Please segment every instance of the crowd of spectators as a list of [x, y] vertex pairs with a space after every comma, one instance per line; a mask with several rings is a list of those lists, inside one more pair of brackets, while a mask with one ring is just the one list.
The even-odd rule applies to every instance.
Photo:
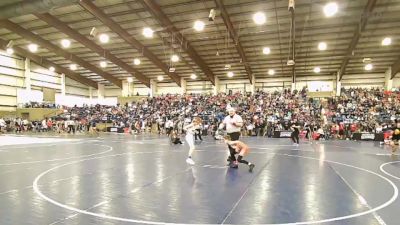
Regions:
[[232, 94], [221, 93], [217, 95], [198, 94], [176, 95], [164, 95], [156, 97], [146, 97], [139, 101], [124, 105], [106, 106], [101, 105], [77, 107], [64, 107], [64, 114], [56, 118], [49, 118], [42, 121], [31, 122], [18, 118], [8, 121], [9, 127], [6, 120], [0, 119], [2, 130], [14, 128], [17, 132], [26, 130], [41, 131], [55, 130], [59, 132], [68, 132], [72, 133], [89, 131], [100, 123], [112, 123], [114, 127], [125, 128], [133, 133], [153, 132], [162, 133], [167, 133], [174, 130], [181, 134], [185, 125], [190, 122], [192, 117], [197, 116], [203, 118], [203, 134], [209, 133], [213, 135], [217, 132], [218, 126], [225, 116], [227, 108], [233, 107], [243, 119], [245, 124], [242, 131], [243, 135], [262, 136], [273, 136], [275, 131], [289, 130], [291, 122], [295, 120], [306, 130], [323, 135], [327, 138], [332, 137], [344, 139], [349, 138], [356, 132], [374, 132], [378, 133], [398, 127], [397, 120], [400, 116], [400, 91], [386, 91], [377, 88], [373, 89], [352, 88], [350, 89], [342, 89], [341, 96], [321, 99], [308, 98], [306, 89], [292, 92], [288, 90], [270, 92], [258, 91], [253, 94], [236, 93]]
[[349, 89], [344, 91], [339, 98], [330, 99], [328, 109], [329, 107], [329, 112], [328, 116], [330, 117], [333, 124], [353, 125], [357, 125], [353, 129], [357, 129], [362, 132], [380, 132], [391, 127], [400, 117], [400, 92], [384, 91], [381, 89]]
[[54, 103], [46, 102], [29, 102], [24, 104], [23, 103], [23, 108], [60, 108], [60, 106]]

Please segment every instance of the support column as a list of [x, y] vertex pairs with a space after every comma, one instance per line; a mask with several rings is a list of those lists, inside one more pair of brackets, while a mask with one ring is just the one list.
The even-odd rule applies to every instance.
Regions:
[[253, 74], [251, 78], [251, 83], [252, 83], [250, 87], [250, 91], [252, 95], [253, 94], [255, 93], [256, 80], [254, 74]]
[[181, 78], [181, 94], [185, 94], [187, 91], [187, 81], [183, 78]]
[[219, 93], [220, 89], [220, 83], [218, 78], [216, 76], [215, 78], [215, 85], [213, 87], [213, 95], [217, 95]]
[[150, 80], [150, 97], [155, 97], [157, 94], [157, 82], [154, 80]]
[[[101, 101], [104, 100], [105, 92], [105, 88], [104, 84], [98, 84], [97, 95], [98, 100]], [[100, 103], [102, 102], [98, 102]]]
[[336, 96], [340, 96], [341, 94], [341, 87], [340, 74], [338, 70], [336, 78]]
[[88, 100], [89, 106], [91, 105], [95, 105], [96, 104], [93, 100], [93, 88], [91, 87], [90, 86], [88, 90], [89, 92], [89, 97], [88, 95], [89, 99], [89, 102]]
[[25, 79], [25, 84], [26, 90], [31, 91], [31, 72], [30, 67], [31, 69], [30, 60], [31, 59], [27, 58], [25, 60], [25, 71], [24, 75]]
[[123, 81], [122, 82], [122, 96], [125, 97], [133, 96], [135, 95], [134, 93], [134, 89], [133, 82]]
[[386, 69], [385, 76], [385, 90], [392, 90], [393, 86], [393, 79], [389, 79], [391, 78], [391, 67], [389, 67], [387, 71]]
[[291, 88], [292, 93], [295, 89], [296, 91], [296, 83], [294, 82], [292, 82], [291, 87]]
[[66, 95], [66, 78], [65, 74], [61, 74], [61, 95], [64, 96]]
[[92, 104], [93, 94], [93, 88], [91, 87], [89, 87], [89, 99]]
[[121, 96], [124, 97], [128, 97], [129, 93], [128, 88], [129, 83], [126, 81], [122, 81], [122, 85]]
[[132, 96], [136, 95], [135, 91], [134, 84], [133, 82], [128, 82], [129, 85], [128, 86], [129, 89], [128, 90], [129, 93], [131, 93], [130, 96]]

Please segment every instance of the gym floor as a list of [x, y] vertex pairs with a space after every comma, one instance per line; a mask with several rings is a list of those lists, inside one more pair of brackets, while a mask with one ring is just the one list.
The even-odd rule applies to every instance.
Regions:
[[289, 139], [275, 139], [247, 137], [240, 138], [252, 148], [250, 154], [244, 158], [257, 166], [251, 174], [246, 165], [239, 165], [239, 170], [226, 167], [227, 148], [224, 143], [207, 138], [202, 143], [198, 143], [194, 157], [196, 166], [188, 166], [185, 161], [188, 149], [187, 145], [171, 145], [166, 137], [102, 134], [98, 137], [81, 135], [57, 137], [46, 135], [26, 136], [4, 135], [0, 137], [0, 225], [96, 224], [106, 225], [117, 224], [322, 224], [349, 225], [398, 225], [400, 220], [398, 190], [400, 183], [400, 163], [398, 155], [391, 155], [388, 148], [372, 142], [330, 141], [315, 143], [302, 142], [299, 147], [292, 146]]

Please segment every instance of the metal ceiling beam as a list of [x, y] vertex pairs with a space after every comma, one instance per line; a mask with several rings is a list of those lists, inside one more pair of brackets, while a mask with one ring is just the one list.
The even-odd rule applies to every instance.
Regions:
[[169, 68], [167, 64], [163, 63], [155, 54], [150, 51], [130, 34], [117, 23], [113, 20], [99, 8], [89, 0], [81, 0], [79, 3], [81, 6], [93, 15], [102, 22], [114, 32], [118, 35], [129, 44], [140, 52], [153, 63], [172, 79], [179, 86], [181, 86], [181, 80], [179, 76], [175, 73], [169, 72]]
[[[146, 10], [139, 9], [141, 10], [131, 10], [120, 12], [106, 14], [110, 17], [117, 17], [126, 15], [146, 12]], [[92, 18], [82, 19], [76, 20], [68, 24], [71, 25], [84, 24], [90, 24], [94, 23], [96, 19]], [[151, 17], [140, 17], [140, 19], [129, 19], [119, 22], [120, 26], [121, 25], [136, 23], [145, 19], [149, 19]], [[348, 22], [342, 25], [336, 25], [331, 27], [333, 28], [346, 26], [352, 26], [354, 29], [354, 24], [358, 24], [359, 21], [353, 22], [345, 21]], [[189, 12], [181, 13], [177, 14], [177, 12], [169, 15], [174, 17], [179, 16], [185, 14], [190, 14], [195, 11], [187, 11]], [[30, 28], [31, 30], [36, 29], [43, 29], [48, 27], [39, 24]], [[79, 11], [77, 12], [64, 14], [63, 16], [79, 16]], [[242, 16], [246, 17], [248, 15], [242, 15], [242, 13], [231, 13], [230, 15], [231, 17], [236, 16]], [[180, 23], [189, 23], [193, 19], [186, 19], [178, 21]], [[241, 37], [246, 36], [252, 36], [257, 34], [249, 33], [241, 33]], [[312, 29], [316, 30], [320, 29], [318, 27], [324, 28], [328, 28], [324, 25], [325, 26], [313, 26]], [[302, 18], [306, 16], [306, 14], [297, 13], [298, 18]], [[385, 23], [393, 22], [397, 22], [396, 18], [390, 21], [385, 19]], [[283, 27], [287, 27], [285, 21], [279, 24]], [[243, 20], [240, 22], [244, 23], [251, 22], [251, 19], [247, 20]], [[27, 22], [20, 23], [23, 27], [27, 23], [36, 22], [34, 21]], [[278, 19], [286, 19], [286, 16], [279, 16]], [[80, 29], [89, 28], [91, 27], [81, 26], [80, 25]], [[377, 21], [371, 21], [371, 24], [377, 24]], [[312, 27], [307, 27], [303, 29], [306, 31]], [[210, 36], [208, 31], [203, 33], [208, 35], [205, 36]], [[127, 29], [128, 33], [130, 31], [135, 31], [132, 29]], [[236, 8], [242, 4], [235, 4]], [[282, 7], [277, 9], [280, 10], [285, 9]], [[305, 22], [300, 20], [299, 20], [298, 23]], [[273, 25], [271, 25], [270, 29], [273, 29]], [[215, 23], [215, 25], [219, 25], [219, 23]], [[272, 32], [273, 35], [277, 33]], [[120, 3], [125, 5], [126, 3]], [[52, 32], [47, 33], [51, 34]], [[351, 8], [354, 10], [355, 8]]]
[[65, 59], [70, 60], [91, 71], [101, 76], [105, 79], [119, 87], [122, 88], [122, 82], [108, 73], [103, 71], [97, 67], [91, 64], [77, 56], [68, 52], [35, 34], [8, 20], [0, 20], [0, 26], [9, 30], [49, 50], [56, 54], [56, 55], [64, 57]]
[[34, 13], [43, 13], [48, 12], [53, 9], [59, 7], [70, 5], [72, 5], [78, 2], [80, 0], [32, 0], [28, 1], [23, 1], [9, 5], [4, 6], [0, 8], [0, 19], [6, 19], [14, 17], [21, 16]]
[[400, 57], [391, 67], [391, 78], [389, 79], [392, 79], [397, 75], [395, 74], [400, 73]]
[[248, 62], [243, 48], [239, 40], [237, 33], [234, 29], [233, 25], [231, 21], [228, 13], [223, 3], [223, 0], [214, 0], [217, 6], [220, 10], [224, 23], [227, 28], [231, 38], [232, 38], [236, 48], [241, 58], [251, 84], [252, 82], [252, 74], [253, 74]]
[[134, 77], [144, 84], [148, 87], [150, 87], [150, 79], [147, 78], [139, 71], [118, 58], [109, 51], [104, 49], [100, 46], [83, 35], [73, 29], [66, 24], [50, 14], [46, 13], [47, 14], [33, 14], [37, 17], [60, 31], [65, 34], [74, 39], [86, 47], [90, 49], [111, 62], [120, 67], [129, 73]]
[[151, 12], [151, 13], [155, 18], [168, 32], [172, 33], [175, 38], [177, 38], [178, 42], [182, 43], [183, 47], [182, 47], [192, 60], [196, 63], [211, 82], [215, 86], [215, 77], [213, 73], [207, 65], [190, 44], [184, 37], [167, 16], [162, 10], [158, 4], [153, 0], [140, 0], [145, 6], [147, 10]]
[[[62, 73], [63, 73], [68, 77], [76, 81], [94, 88], [97, 89], [98, 87], [97, 82], [94, 81], [82, 76], [54, 63], [30, 52], [26, 50], [19, 47], [14, 46], [13, 49], [15, 53], [24, 57], [28, 58], [38, 64], [46, 68], [53, 67], [55, 68], [57, 72]], [[0, 48], [4, 49], [7, 47], [8, 41], [6, 41], [2, 39], [0, 39]]]
[[375, 7], [377, 0], [368, 0], [368, 1], [361, 16], [361, 20], [357, 26], [350, 44], [345, 56], [341, 64], [341, 66], [339, 70], [339, 81], [343, 79], [342, 78], [344, 74], [351, 57], [352, 56], [361, 37], [361, 33], [365, 30], [368, 20]]

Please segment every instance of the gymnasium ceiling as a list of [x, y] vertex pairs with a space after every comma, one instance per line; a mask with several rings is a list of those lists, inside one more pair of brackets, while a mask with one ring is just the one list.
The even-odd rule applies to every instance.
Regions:
[[[32, 32], [33, 38], [41, 38], [62, 49], [62, 53], [51, 48], [39, 44], [39, 50], [35, 54], [68, 70], [71, 63], [80, 64], [74, 73], [94, 81], [107, 84], [132, 77], [135, 83], [144, 83], [163, 75], [163, 82], [180, 82], [180, 77], [191, 80], [191, 74], [197, 74], [196, 80], [213, 80], [214, 76], [222, 80], [231, 79], [249, 79], [251, 72], [258, 79], [274, 77], [292, 77], [292, 67], [285, 65], [290, 57], [289, 49], [291, 24], [291, 15], [288, 9], [288, 0], [118, 0], [83, 0], [82, 3], [69, 3], [69, 5], [53, 9], [46, 14], [29, 14], [0, 21], [0, 38], [6, 41], [13, 40], [15, 48], [27, 49], [27, 45], [38, 41], [24, 35], [26, 31]], [[329, 18], [324, 15], [323, 8], [328, 1], [324, 0], [296, 0], [295, 15], [296, 76], [315, 76], [314, 67], [320, 67], [320, 75], [334, 75], [342, 68], [344, 75], [371, 73], [384, 73], [389, 67], [398, 68], [400, 52], [400, 0], [336, 0], [339, 7], [338, 13]], [[94, 26], [99, 33], [107, 33], [111, 40], [105, 44], [99, 42], [98, 38], [89, 35]], [[252, 18], [254, 13], [259, 11], [264, 12], [268, 21], [262, 25], [256, 25]], [[145, 26], [154, 29], [154, 38], [145, 38], [141, 32]], [[196, 20], [202, 20], [205, 24], [204, 30], [200, 32], [194, 30], [193, 25]], [[370, 58], [374, 68], [370, 71], [364, 70], [363, 58]], [[72, 43], [70, 48], [63, 49], [60, 44], [61, 39], [69, 39]], [[209, 11], [214, 8], [218, 10], [214, 21], [208, 21]], [[389, 46], [381, 46], [384, 37], [391, 37], [393, 43]], [[179, 54], [180, 62], [172, 63], [170, 59], [172, 53]], [[0, 14], [3, 6], [20, 1], [2, 0], [0, 4]], [[327, 42], [327, 50], [323, 51], [318, 50], [318, 42]], [[272, 52], [268, 55], [263, 54], [263, 47], [269, 47]], [[100, 61], [108, 61], [106, 69], [99, 66]], [[133, 58], [141, 59], [141, 65], [134, 65]], [[233, 78], [226, 77], [229, 70], [235, 74]], [[176, 69], [174, 73], [167, 72], [170, 66]], [[268, 70], [275, 70], [275, 75], [269, 75]], [[118, 30], [113, 23], [118, 24], [122, 29]], [[227, 29], [229, 21], [233, 29]], [[225, 69], [226, 64], [231, 65], [230, 69]], [[21, 27], [16, 31], [15, 24]]]

